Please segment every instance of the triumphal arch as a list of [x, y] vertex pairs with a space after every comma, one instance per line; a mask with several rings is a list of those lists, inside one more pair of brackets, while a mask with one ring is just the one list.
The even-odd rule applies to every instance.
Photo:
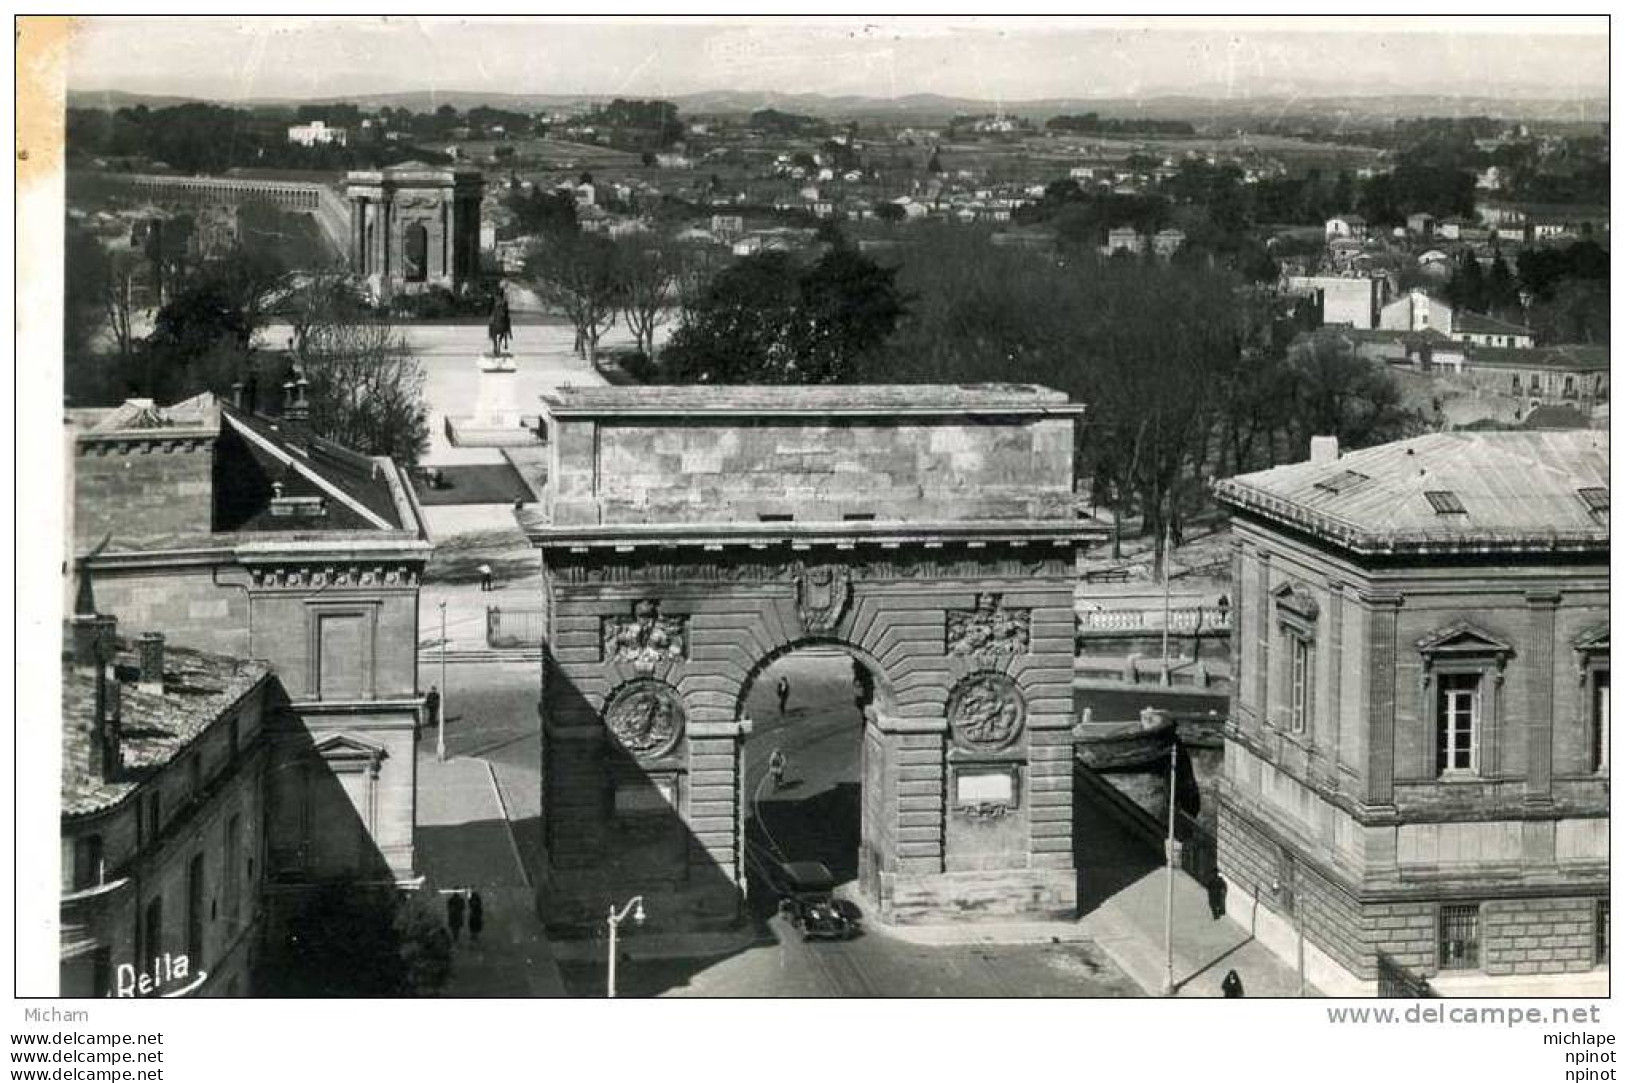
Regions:
[[1075, 910], [1071, 747], [1075, 556], [1102, 531], [1075, 511], [1073, 458], [1082, 409], [1057, 391], [1029, 385], [564, 388], [543, 398], [552, 459], [544, 507], [525, 524], [546, 565], [550, 632], [543, 668], [543, 914], [555, 923], [597, 918], [607, 902], [642, 892], [663, 923], [697, 925], [736, 917], [748, 868], [742, 758], [752, 681], [778, 656], [808, 643], [845, 650], [871, 677], [862, 699], [861, 836], [858, 881], [875, 917], [894, 922], [1067, 915]]

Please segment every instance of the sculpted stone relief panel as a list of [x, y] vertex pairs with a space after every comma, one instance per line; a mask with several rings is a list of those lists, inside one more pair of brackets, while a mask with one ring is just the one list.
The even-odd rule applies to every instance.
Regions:
[[640, 678], [624, 685], [612, 695], [604, 710], [604, 721], [611, 734], [624, 749], [641, 760], [656, 759], [670, 752], [682, 735], [686, 717], [681, 698], [673, 687], [651, 678]]
[[1014, 681], [1002, 674], [979, 672], [968, 676], [956, 685], [948, 698], [947, 717], [953, 740], [959, 747], [976, 752], [992, 752], [1007, 748], [1019, 740], [1025, 724], [1025, 701]]
[[602, 617], [602, 661], [609, 663], [629, 663], [641, 672], [651, 672], [661, 661], [678, 661], [687, 657], [688, 635], [686, 615], [663, 615], [658, 599], [643, 599], [634, 603], [631, 614]]
[[973, 610], [947, 610], [946, 621], [946, 653], [990, 660], [1028, 653], [1030, 640], [1031, 608], [1004, 607], [1002, 593], [978, 593]]

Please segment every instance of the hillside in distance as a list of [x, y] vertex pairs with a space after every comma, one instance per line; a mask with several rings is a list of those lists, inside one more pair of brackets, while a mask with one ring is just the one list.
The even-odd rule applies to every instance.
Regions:
[[[945, 120], [955, 115], [1004, 114], [1042, 120], [1053, 115], [1094, 112], [1107, 117], [1190, 121], [1196, 125], [1295, 118], [1370, 124], [1410, 117], [1485, 116], [1524, 121], [1607, 123], [1610, 109], [1606, 95], [1525, 97], [1468, 94], [1346, 95], [1298, 96], [1282, 94], [1244, 95], [1174, 93], [1135, 98], [1058, 98], [1007, 102], [917, 94], [891, 98], [719, 90], [670, 97], [686, 116], [744, 114], [763, 108], [833, 119], [870, 119], [922, 124]], [[302, 104], [353, 103], [365, 109], [406, 108], [416, 112], [431, 111], [447, 103], [460, 111], [481, 105], [528, 113], [582, 108], [616, 95], [534, 94], [481, 91], [411, 91], [298, 99], [250, 99], [218, 102], [226, 106], [292, 108]], [[113, 90], [69, 90], [68, 107], [115, 109], [143, 104], [155, 109], [197, 99], [134, 94]]]

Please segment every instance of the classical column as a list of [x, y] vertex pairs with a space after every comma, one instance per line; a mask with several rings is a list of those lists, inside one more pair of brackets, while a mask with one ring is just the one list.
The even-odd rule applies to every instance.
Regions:
[[[1524, 596], [1530, 612], [1531, 639], [1528, 645], [1527, 664], [1519, 668], [1526, 674], [1528, 697], [1524, 715], [1525, 730], [1527, 735], [1527, 773], [1526, 792], [1528, 803], [1545, 805], [1552, 802], [1555, 627], [1555, 616], [1560, 597], [1556, 592], [1530, 591]], [[1498, 726], [1501, 735], [1509, 732], [1506, 726]]]
[[1368, 645], [1368, 686], [1366, 692], [1366, 711], [1369, 722], [1369, 745], [1365, 786], [1365, 797], [1367, 805], [1392, 806], [1394, 797], [1395, 731], [1397, 684], [1397, 636], [1398, 610], [1403, 600], [1399, 595], [1373, 595], [1365, 598], [1369, 618]]
[[364, 245], [365, 233], [364, 219], [365, 215], [365, 201], [363, 197], [353, 196], [348, 199], [350, 210], [350, 249], [348, 254], [351, 268], [354, 273], [362, 275], [366, 274]]

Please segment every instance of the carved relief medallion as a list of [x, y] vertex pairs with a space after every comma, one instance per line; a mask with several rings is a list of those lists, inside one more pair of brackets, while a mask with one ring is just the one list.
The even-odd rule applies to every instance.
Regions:
[[1031, 617], [1031, 608], [1006, 608], [999, 593], [981, 593], [976, 595], [975, 608], [968, 610], [948, 610], [946, 622], [946, 654], [969, 655], [981, 658], [1000, 658], [1027, 653], [1029, 648]]
[[1025, 719], [1025, 702], [1013, 680], [1001, 674], [983, 672], [971, 675], [959, 683], [949, 696], [947, 715], [954, 741], [964, 748], [975, 751], [994, 751], [1008, 747], [1021, 735]]
[[604, 723], [622, 747], [639, 758], [648, 759], [658, 758], [671, 750], [681, 736], [685, 720], [681, 698], [671, 686], [652, 679], [641, 678], [625, 685], [613, 695], [604, 712]]
[[657, 599], [644, 599], [634, 603], [631, 615], [606, 616], [602, 618], [602, 661], [611, 663], [620, 662], [629, 663], [641, 672], [652, 672], [657, 664], [664, 661], [677, 661], [687, 657], [687, 616], [663, 616]]
[[827, 633], [835, 627], [843, 615], [851, 596], [851, 572], [845, 565], [823, 565], [813, 566], [797, 565], [794, 578], [796, 586], [798, 615], [805, 632], [815, 634]]

